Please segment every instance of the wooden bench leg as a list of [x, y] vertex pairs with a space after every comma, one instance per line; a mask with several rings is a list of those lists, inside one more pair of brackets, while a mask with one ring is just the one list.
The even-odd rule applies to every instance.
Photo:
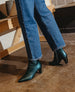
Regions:
[[21, 42], [11, 47], [0, 52], [0, 59], [1, 59], [10, 54], [20, 49], [25, 46], [24, 41]]
[[12, 46], [18, 43], [19, 43], [22, 32], [21, 33], [21, 28], [19, 26], [16, 30], [16, 32], [14, 36], [13, 43], [12, 41]]

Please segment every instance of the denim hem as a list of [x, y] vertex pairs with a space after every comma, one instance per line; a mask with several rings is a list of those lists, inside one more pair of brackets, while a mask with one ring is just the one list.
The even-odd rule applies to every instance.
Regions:
[[59, 47], [53, 50], [55, 51], [66, 46], [67, 45], [63, 45]]
[[43, 55], [40, 56], [40, 57], [33, 59], [29, 59], [28, 57], [28, 60], [33, 61], [33, 60], [37, 60], [41, 58], [42, 58]]

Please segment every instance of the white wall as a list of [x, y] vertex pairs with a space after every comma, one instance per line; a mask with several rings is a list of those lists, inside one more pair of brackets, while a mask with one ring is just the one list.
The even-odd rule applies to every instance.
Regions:
[[45, 0], [46, 5], [49, 6], [50, 4], [50, 0]]
[[9, 1], [7, 0], [0, 0], [0, 4], [5, 3], [5, 1]]

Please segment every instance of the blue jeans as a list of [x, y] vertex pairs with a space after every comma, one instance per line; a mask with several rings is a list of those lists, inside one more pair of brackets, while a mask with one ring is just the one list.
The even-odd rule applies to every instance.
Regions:
[[50, 48], [51, 46], [52, 51], [56, 50], [60, 48], [63, 48], [65, 45], [65, 43], [58, 27], [53, 15], [52, 14], [50, 10], [46, 7], [45, 0], [15, 0], [17, 10], [18, 18], [20, 25], [22, 29], [22, 32], [24, 40], [26, 47], [28, 58], [30, 60], [36, 60], [41, 58], [42, 56], [40, 41], [39, 36], [37, 24], [37, 22], [39, 26], [46, 39], [49, 44]]

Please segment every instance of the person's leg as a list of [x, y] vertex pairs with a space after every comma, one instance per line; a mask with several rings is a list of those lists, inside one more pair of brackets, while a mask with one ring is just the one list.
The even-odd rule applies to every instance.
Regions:
[[[40, 27], [41, 27], [42, 30], [41, 30], [46, 38], [53, 51], [60, 48], [65, 46], [65, 44], [59, 29], [53, 15], [52, 14], [50, 10], [46, 7], [45, 0], [35, 0], [35, 9], [36, 7], [35, 13], [36, 17], [35, 15], [37, 22], [38, 22]], [[39, 17], [38, 15], [39, 13]]]
[[[49, 44], [51, 48], [54, 52], [64, 47], [65, 45], [65, 43], [59, 29], [57, 24], [55, 20], [53, 15], [50, 10], [46, 7], [45, 0], [35, 0], [35, 18], [38, 24], [41, 29], [41, 30], [43, 33]], [[65, 54], [61, 57], [65, 57], [66, 59], [66, 54]], [[63, 50], [61, 50], [61, 53], [63, 53]], [[66, 61], [64, 62], [67, 62], [67, 58]]]
[[20, 78], [18, 82], [21, 82], [26, 81], [32, 79], [37, 71], [39, 71], [39, 73], [43, 72], [41, 70], [41, 63], [39, 61], [39, 57], [40, 59], [42, 55], [41, 50], [40, 42], [38, 32], [37, 24], [34, 18], [34, 0], [15, 0], [17, 10], [18, 18], [20, 25], [21, 26], [24, 39], [25, 43], [28, 56], [28, 65], [27, 70], [24, 75]]
[[23, 36], [25, 43], [28, 56], [28, 59], [31, 60], [36, 60], [42, 57], [41, 49], [39, 37], [38, 32], [37, 24], [34, 18], [34, 0], [29, 0], [31, 1], [25, 0], [15, 0], [17, 11], [19, 22], [22, 29]]

